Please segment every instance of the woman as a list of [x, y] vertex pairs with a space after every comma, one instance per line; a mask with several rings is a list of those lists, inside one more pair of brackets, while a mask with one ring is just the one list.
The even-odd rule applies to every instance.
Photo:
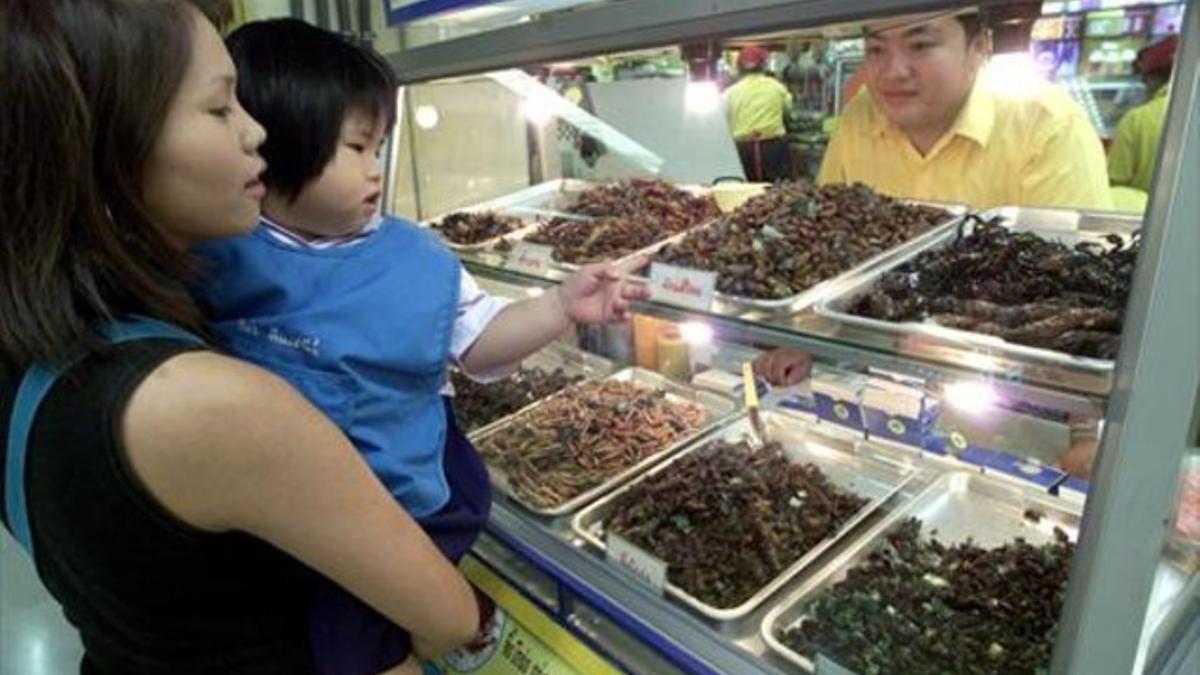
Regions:
[[[108, 345], [101, 335], [111, 321], [138, 315], [200, 334], [205, 328], [186, 292], [187, 247], [202, 240], [245, 234], [259, 216], [262, 129], [241, 108], [234, 94], [234, 68], [216, 30], [195, 3], [182, 0], [7, 0], [0, 8], [4, 62], [0, 85], [0, 210], [0, 429], [12, 430], [29, 406], [14, 400], [35, 363], [66, 369], [29, 416], [27, 441], [5, 448], [9, 469], [18, 444], [26, 452], [23, 472], [5, 472], [5, 526], [27, 537], [41, 578], [82, 635], [85, 674], [311, 673], [305, 618], [316, 573], [333, 580], [412, 633], [417, 654], [428, 656], [468, 641], [477, 631], [479, 610], [469, 586], [390, 497], [338, 430], [282, 381], [263, 371], [169, 335]], [[620, 309], [619, 287], [597, 270], [592, 281], [598, 299]], [[21, 491], [24, 509], [12, 509], [11, 497]], [[418, 670], [412, 658], [401, 669]]]

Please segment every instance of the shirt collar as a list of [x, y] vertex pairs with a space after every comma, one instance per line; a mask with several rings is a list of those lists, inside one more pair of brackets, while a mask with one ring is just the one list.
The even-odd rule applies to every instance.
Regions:
[[[995, 125], [995, 101], [993, 96], [977, 78], [967, 100], [947, 135], [950, 136], [957, 135], [974, 141], [981, 146], [987, 145]], [[904, 133], [893, 127], [868, 90], [864, 95], [869, 97], [873, 114], [874, 134], [881, 136], [890, 131], [902, 137]]]
[[381, 226], [382, 218], [381, 214], [377, 214], [358, 232], [342, 236], [319, 238], [307, 238], [299, 235], [282, 225], [272, 220], [265, 215], [260, 215], [260, 224], [278, 241], [294, 248], [323, 249], [354, 245], [362, 242]]

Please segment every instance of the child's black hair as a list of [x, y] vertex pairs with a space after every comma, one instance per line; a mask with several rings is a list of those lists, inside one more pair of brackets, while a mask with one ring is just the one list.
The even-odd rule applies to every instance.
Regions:
[[397, 77], [389, 64], [369, 46], [357, 44], [341, 36], [292, 18], [250, 22], [233, 31], [226, 40], [238, 72], [237, 94], [242, 105], [267, 131], [267, 140], [260, 150], [269, 165], [263, 180], [268, 188], [294, 200], [308, 183], [319, 176], [334, 155], [346, 115], [359, 112], [384, 123], [389, 131], [395, 122]]

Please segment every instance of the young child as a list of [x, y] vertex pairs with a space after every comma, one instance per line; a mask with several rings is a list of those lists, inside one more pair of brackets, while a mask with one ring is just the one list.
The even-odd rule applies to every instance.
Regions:
[[[284, 377], [330, 417], [354, 443], [374, 473], [448, 558], [457, 561], [470, 548], [486, 519], [490, 501], [489, 477], [479, 457], [458, 429], [443, 391], [449, 361], [480, 380], [504, 374], [518, 361], [558, 337], [575, 322], [599, 323], [623, 320], [628, 301], [644, 295], [618, 281], [626, 270], [602, 265], [585, 268], [542, 296], [510, 304], [482, 293], [453, 256], [428, 233], [409, 223], [378, 215], [383, 176], [379, 152], [395, 118], [396, 80], [387, 63], [370, 49], [291, 18], [246, 24], [227, 39], [239, 74], [238, 95], [245, 108], [266, 128], [263, 219], [252, 235], [204, 246], [197, 252], [206, 264], [204, 279], [196, 293], [231, 351]], [[312, 646], [317, 668], [325, 675], [372, 675], [406, 661], [412, 649], [408, 634], [332, 583], [316, 598], [311, 615]]]

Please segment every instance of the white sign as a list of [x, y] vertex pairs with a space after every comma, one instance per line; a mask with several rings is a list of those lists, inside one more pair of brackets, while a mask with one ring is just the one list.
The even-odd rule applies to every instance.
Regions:
[[631, 543], [618, 535], [610, 533], [607, 537], [607, 551], [606, 555], [609, 562], [617, 566], [652, 588], [657, 593], [661, 595], [666, 582], [667, 572], [667, 564], [663, 561]]
[[664, 302], [700, 311], [709, 311], [715, 295], [716, 273], [674, 266], [655, 262], [651, 264], [650, 277], [651, 301]]
[[554, 266], [553, 249], [547, 246], [519, 241], [509, 253], [505, 264], [506, 268], [535, 275], [542, 276]]

